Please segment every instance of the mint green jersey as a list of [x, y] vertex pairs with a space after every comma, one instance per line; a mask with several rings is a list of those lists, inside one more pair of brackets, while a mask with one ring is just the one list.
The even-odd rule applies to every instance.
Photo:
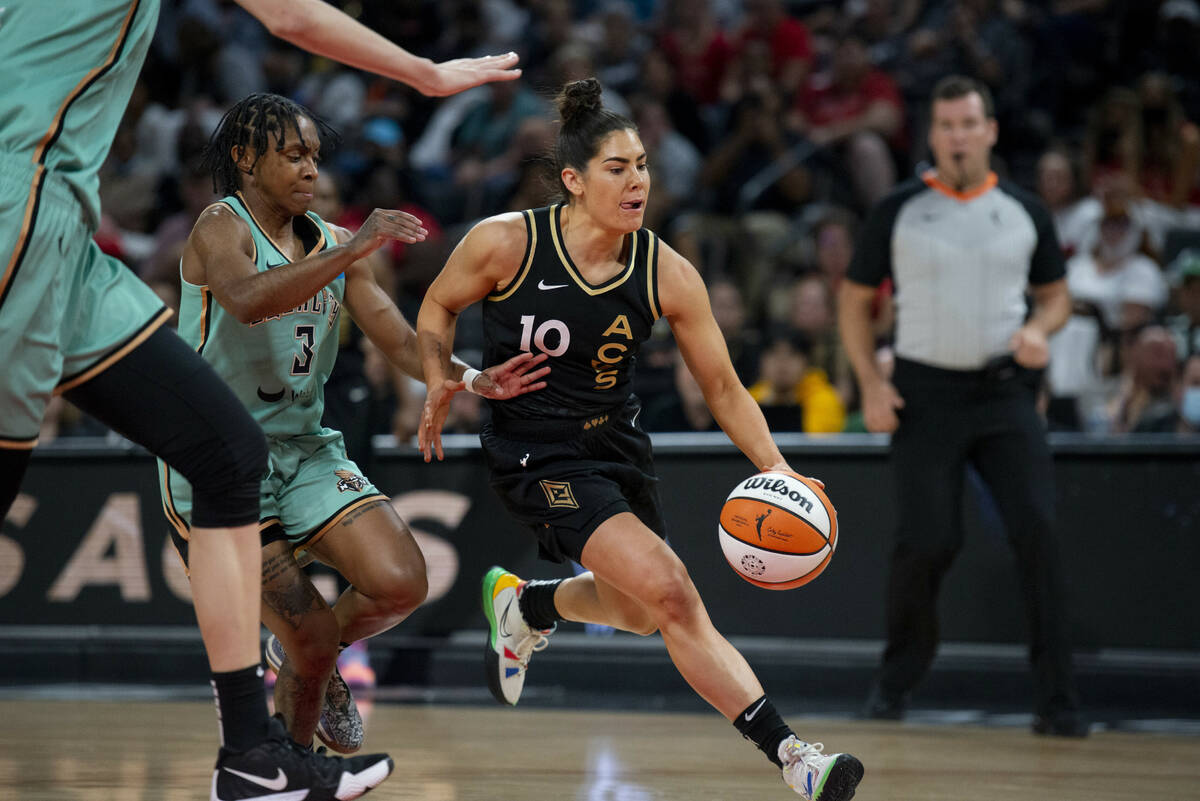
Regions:
[[37, 165], [64, 179], [80, 202], [93, 230], [100, 220], [98, 172], [107, 155], [147, 53], [159, 16], [160, 0], [19, 0], [0, 4], [0, 72], [5, 85], [0, 94], [0, 152]]
[[[182, 280], [178, 333], [215, 369], [259, 423], [269, 439], [284, 439], [320, 432], [323, 409], [323, 387], [334, 366], [338, 348], [338, 323], [345, 290], [345, 276], [340, 276], [301, 306], [269, 318], [244, 325], [220, 306], [207, 286], [198, 286]], [[291, 262], [262, 230], [240, 197], [235, 195], [219, 200], [249, 225], [253, 239], [255, 264], [260, 273]], [[334, 235], [315, 213], [309, 212], [304, 220], [313, 227], [304, 241], [312, 243], [308, 255], [338, 244]]]

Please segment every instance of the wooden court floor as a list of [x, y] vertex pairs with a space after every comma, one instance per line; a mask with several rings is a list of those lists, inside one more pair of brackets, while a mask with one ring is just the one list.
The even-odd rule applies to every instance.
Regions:
[[[668, 800], [765, 801], [795, 798], [764, 759], [717, 714], [633, 713], [375, 703], [367, 716], [367, 750], [387, 750], [396, 760], [396, 773], [366, 798], [421, 801], [664, 801]], [[802, 736], [825, 742], [828, 750], [850, 750], [863, 760], [867, 773], [855, 799], [863, 801], [1194, 801], [1200, 798], [1200, 737], [1102, 732], [1082, 741], [1037, 738], [1022, 729], [875, 723], [801, 718], [792, 720]], [[7, 801], [203, 801], [207, 798], [216, 741], [215, 715], [210, 702], [24, 701], [0, 701], [0, 799]]]

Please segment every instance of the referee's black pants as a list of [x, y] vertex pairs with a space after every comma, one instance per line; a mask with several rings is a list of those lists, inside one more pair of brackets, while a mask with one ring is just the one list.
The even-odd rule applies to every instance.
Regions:
[[1035, 410], [1035, 391], [1030, 373], [1013, 365], [993, 371], [949, 371], [898, 358], [893, 382], [905, 402], [898, 429], [892, 437], [891, 456], [898, 495], [898, 523], [887, 588], [887, 642], [878, 684], [884, 696], [900, 698], [917, 684], [932, 663], [938, 643], [937, 603], [940, 585], [963, 542], [962, 511], [965, 471], [970, 461], [993, 494], [1015, 554], [1027, 615], [1037, 714], [1077, 709], [1063, 597], [1061, 561], [1054, 533], [1054, 495], [1052, 463], [1043, 425]]

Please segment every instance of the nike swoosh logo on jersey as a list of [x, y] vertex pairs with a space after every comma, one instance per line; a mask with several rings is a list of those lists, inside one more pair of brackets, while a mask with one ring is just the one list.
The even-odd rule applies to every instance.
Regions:
[[281, 389], [275, 393], [266, 393], [260, 385], [257, 390], [257, 396], [265, 402], [272, 403], [282, 400], [285, 394], [285, 390]]
[[288, 782], [286, 775], [281, 768], [277, 768], [278, 772], [277, 776], [271, 779], [239, 771], [225, 766], [225, 771], [269, 790], [277, 791], [285, 788]]
[[745, 721], [751, 721], [766, 702], [765, 696], [754, 709], [744, 714]]
[[555, 289], [564, 288], [568, 286], [568, 284], [546, 284], [544, 279], [539, 281], [538, 286], [538, 290], [551, 290]]

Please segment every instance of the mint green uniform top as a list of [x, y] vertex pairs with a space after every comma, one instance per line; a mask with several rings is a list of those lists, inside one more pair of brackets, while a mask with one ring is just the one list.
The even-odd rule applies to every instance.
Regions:
[[0, 70], [0, 152], [44, 167], [66, 181], [80, 202], [93, 230], [100, 220], [98, 172], [107, 155], [153, 37], [159, 13], [159, 0], [11, 0], [0, 3]]
[[[345, 278], [341, 275], [300, 307], [266, 319], [245, 325], [226, 311], [215, 299], [208, 287], [182, 282], [178, 333], [215, 369], [259, 423], [270, 440], [286, 439], [320, 432], [323, 409], [323, 386], [334, 366], [338, 348], [338, 318], [344, 296]], [[291, 262], [282, 252], [259, 226], [241, 198], [235, 195], [219, 200], [249, 225], [254, 243], [254, 261], [260, 273]], [[338, 244], [335, 237], [318, 215], [309, 211], [305, 219], [312, 225], [309, 255]]]
[[154, 34], [160, 0], [0, 0], [0, 217], [0, 448], [29, 449], [36, 445], [39, 428], [52, 394], [67, 392], [99, 374], [147, 339], [170, 315], [156, 295], [121, 262], [102, 253], [92, 239], [100, 218], [98, 173], [108, 153]]

